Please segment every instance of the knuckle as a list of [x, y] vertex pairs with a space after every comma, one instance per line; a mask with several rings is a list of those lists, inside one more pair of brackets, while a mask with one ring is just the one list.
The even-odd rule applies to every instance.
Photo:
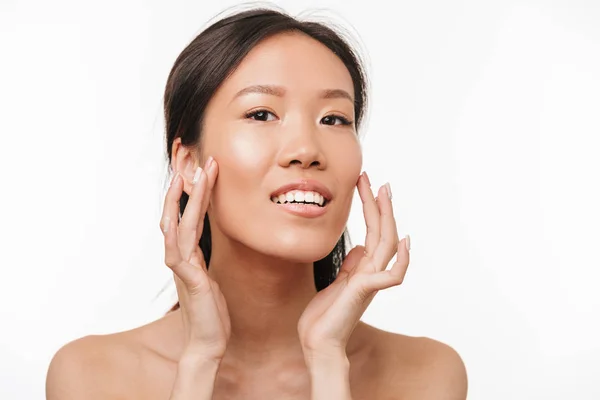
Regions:
[[394, 274], [392, 274], [393, 279], [393, 283], [397, 285], [401, 285], [403, 283], [405, 276], [405, 269], [401, 269], [398, 273]]
[[169, 218], [167, 217], [163, 217], [159, 222], [159, 227], [162, 233], [166, 236], [167, 232], [166, 234], [165, 230], [169, 223]]
[[178, 261], [178, 257], [174, 257], [173, 255], [168, 252], [166, 252], [164, 260], [164, 262], [168, 267], [172, 269], [176, 267], [177, 267]]
[[211, 291], [211, 287], [210, 282], [203, 274], [197, 274], [189, 283], [188, 288], [188, 292], [192, 295], [198, 295], [207, 293]]
[[403, 283], [404, 279], [404, 274], [400, 274], [402, 275], [396, 275], [393, 281], [396, 285], [401, 285]]

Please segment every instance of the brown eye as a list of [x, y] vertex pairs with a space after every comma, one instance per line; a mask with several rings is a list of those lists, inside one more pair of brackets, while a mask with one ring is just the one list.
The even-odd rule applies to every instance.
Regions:
[[321, 121], [324, 125], [348, 125], [352, 124], [352, 122], [345, 118], [341, 116], [337, 115], [329, 115], [322, 118]]
[[258, 110], [245, 114], [245, 117], [253, 120], [266, 122], [274, 120], [276, 118], [273, 118], [269, 119], [269, 115], [275, 117], [274, 114], [268, 111], [264, 110]]

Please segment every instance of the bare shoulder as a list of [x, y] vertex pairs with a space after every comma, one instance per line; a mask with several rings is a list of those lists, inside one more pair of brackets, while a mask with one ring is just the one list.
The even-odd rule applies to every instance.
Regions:
[[415, 337], [384, 331], [371, 327], [372, 334], [377, 344], [374, 351], [378, 365], [379, 375], [382, 379], [379, 388], [382, 399], [405, 399], [466, 400], [468, 386], [466, 369], [462, 359], [455, 349], [445, 343], [426, 337]]
[[131, 348], [124, 343], [120, 334], [111, 335], [92, 335], [83, 337], [68, 343], [60, 348], [53, 357], [49, 366], [46, 379], [46, 396], [48, 400], [61, 399], [59, 400], [86, 398], [86, 399], [117, 398], [123, 395], [122, 379], [115, 379], [116, 375], [120, 374], [124, 366], [123, 362], [127, 363], [132, 358], [127, 355], [133, 352]]
[[89, 399], [131, 399], [140, 398], [147, 399], [164, 394], [170, 390], [170, 382], [176, 371], [176, 364], [180, 351], [177, 345], [173, 346], [172, 341], [164, 339], [174, 337], [171, 321], [176, 317], [168, 316], [139, 327], [126, 331], [103, 335], [89, 335], [67, 343], [58, 350], [51, 360], [46, 377], [46, 395], [48, 400]]

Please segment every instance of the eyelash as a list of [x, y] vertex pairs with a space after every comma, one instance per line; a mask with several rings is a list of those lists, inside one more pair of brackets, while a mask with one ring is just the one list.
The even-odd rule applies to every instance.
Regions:
[[[353, 123], [353, 121], [351, 121], [344, 117], [340, 115], [334, 114], [330, 114], [322, 118], [323, 119], [329, 117], [337, 118], [341, 123], [336, 125], [341, 125], [345, 126], [354, 124]], [[274, 115], [274, 113], [264, 109], [260, 109], [258, 110], [252, 111], [245, 114], [245, 118], [251, 118], [261, 113], [268, 113]], [[269, 122], [267, 121], [260, 121], [263, 122]], [[332, 125], [330, 124], [325, 124], [328, 125]], [[261, 120], [256, 120], [259, 121]], [[332, 124], [335, 125], [337, 124]]]

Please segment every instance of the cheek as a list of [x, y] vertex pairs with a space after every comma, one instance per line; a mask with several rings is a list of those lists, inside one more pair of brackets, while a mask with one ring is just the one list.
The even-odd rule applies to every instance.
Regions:
[[330, 151], [329, 157], [331, 169], [334, 170], [334, 174], [339, 191], [338, 195], [343, 205], [343, 209], [348, 213], [350, 208], [357, 181], [362, 169], [362, 151], [359, 143], [357, 139], [353, 137], [345, 137], [344, 140], [338, 140], [335, 144], [329, 147]]
[[344, 159], [344, 163], [343, 167], [347, 172], [344, 176], [345, 181], [344, 183], [348, 185], [350, 192], [353, 193], [356, 183], [361, 172], [362, 166], [362, 151], [359, 144], [357, 143], [348, 146], [346, 158]]
[[[237, 210], [243, 209], [245, 205], [249, 205], [253, 199], [249, 195], [257, 193], [261, 183], [261, 178], [268, 170], [271, 158], [267, 148], [268, 144], [257, 145], [256, 141], [249, 140], [243, 135], [235, 136], [214, 155], [219, 164], [219, 171], [214, 194], [216, 199], [225, 206], [230, 205]], [[229, 207], [223, 211], [229, 211]]]
[[272, 161], [272, 150], [269, 145], [269, 141], [260, 136], [255, 133], [241, 131], [233, 134], [222, 135], [220, 139], [216, 156], [225, 169], [233, 170], [244, 175], [251, 175], [256, 173], [255, 170], [266, 170]]
[[217, 219], [225, 226], [236, 225], [242, 220], [247, 220], [251, 209], [255, 209], [267, 198], [260, 189], [263, 184], [263, 180], [273, 162], [274, 152], [273, 146], [265, 137], [244, 130], [240, 130], [233, 133], [226, 132], [221, 134], [210, 143], [206, 148], [218, 163], [219, 171], [212, 196], [211, 206]]

